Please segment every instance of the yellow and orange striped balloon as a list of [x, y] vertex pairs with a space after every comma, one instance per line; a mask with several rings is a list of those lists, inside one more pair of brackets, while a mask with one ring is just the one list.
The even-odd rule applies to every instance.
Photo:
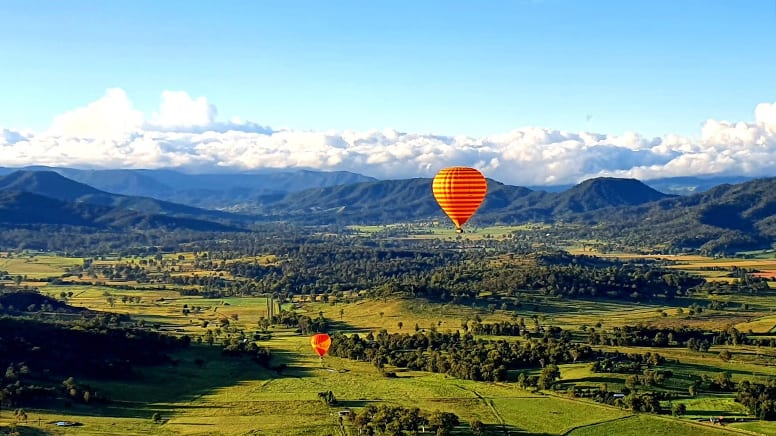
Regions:
[[484, 199], [487, 191], [487, 182], [484, 176], [476, 169], [467, 167], [451, 167], [443, 169], [437, 173], [433, 180], [432, 190], [435, 198], [443, 210], [455, 225], [457, 232], [462, 232], [461, 226], [468, 221], [478, 208]]

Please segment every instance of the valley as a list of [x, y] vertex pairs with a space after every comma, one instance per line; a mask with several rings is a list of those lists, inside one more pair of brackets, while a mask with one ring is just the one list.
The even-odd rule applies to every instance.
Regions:
[[[110, 313], [109, 328], [136, 329], [188, 340], [183, 348], [169, 348], [163, 362], [132, 363], [130, 378], [84, 373], [74, 379], [105, 400], [75, 401], [59, 390], [23, 401], [6, 394], [0, 425], [23, 434], [357, 434], [376, 425], [345, 417], [340, 424], [338, 412], [362, 413], [369, 406], [418, 407], [425, 417], [444, 410], [458, 417], [451, 434], [644, 434], [645, 429], [683, 434], [768, 434], [776, 431], [769, 420], [761, 421], [738, 399], [740, 382], [763, 383], [775, 377], [776, 315], [772, 314], [773, 283], [757, 271], [776, 270], [776, 262], [768, 252], [743, 253], [736, 257], [645, 254], [621, 251], [600, 241], [565, 239], [563, 229], [550, 224], [475, 228], [463, 235], [419, 223], [391, 226], [355, 227], [342, 232], [284, 225], [237, 237], [199, 235], [199, 239], [169, 244], [170, 250], [136, 244], [118, 252], [94, 246], [90, 256], [8, 249], [0, 253], [3, 319], [69, 323], [71, 308], [90, 311], [75, 317], [95, 320]], [[444, 338], [471, 335], [475, 348], [497, 344], [547, 351], [547, 357], [506, 358], [506, 348], [478, 357], [477, 374], [427, 367], [453, 351], [394, 348], [390, 343], [411, 338]], [[29, 375], [17, 375], [27, 349], [19, 356], [1, 355], [21, 382], [55, 386], [74, 374], [31, 367]], [[387, 341], [369, 358], [348, 359], [347, 339], [355, 335], [367, 341]], [[319, 329], [334, 335], [332, 351], [321, 360], [310, 350], [309, 335]], [[8, 300], [33, 291], [57, 307], [9, 307]], [[653, 363], [628, 363], [648, 353], [661, 356]], [[546, 381], [541, 373], [555, 365], [561, 377]], [[332, 391], [337, 404], [322, 403], [319, 393]], [[464, 365], [476, 355], [473, 350], [452, 359]], [[260, 364], [256, 354], [269, 352], [270, 360]], [[78, 427], [57, 427], [59, 421], [78, 422]], [[650, 402], [657, 410], [638, 412]], [[723, 415], [723, 426], [708, 421]], [[601, 361], [614, 366], [596, 370]], [[13, 413], [22, 408], [26, 421]]]

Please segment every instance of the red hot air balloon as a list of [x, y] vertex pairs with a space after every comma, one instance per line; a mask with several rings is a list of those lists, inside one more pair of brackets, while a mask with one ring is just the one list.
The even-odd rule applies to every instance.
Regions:
[[451, 167], [443, 169], [437, 173], [433, 180], [432, 188], [433, 194], [440, 206], [456, 226], [456, 232], [462, 232], [461, 226], [470, 219], [484, 199], [487, 191], [487, 180], [477, 169], [465, 167]]
[[321, 357], [327, 352], [331, 344], [331, 337], [327, 334], [317, 334], [312, 336], [311, 341], [311, 345], [314, 351]]

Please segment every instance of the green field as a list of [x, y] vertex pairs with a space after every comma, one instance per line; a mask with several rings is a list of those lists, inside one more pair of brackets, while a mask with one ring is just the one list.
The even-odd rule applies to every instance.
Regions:
[[723, 427], [709, 424], [647, 415], [638, 415], [610, 421], [605, 423], [585, 426], [575, 429], [566, 434], [570, 436], [588, 436], [611, 435], [632, 436], [655, 435], [668, 436], [727, 435], [741, 434]]
[[65, 272], [67, 268], [82, 264], [84, 259], [80, 258], [64, 257], [54, 255], [40, 254], [32, 254], [16, 255], [10, 258], [6, 257], [0, 257], [0, 271], [6, 271], [13, 276], [18, 275], [25, 276], [30, 279], [41, 278], [60, 275]]

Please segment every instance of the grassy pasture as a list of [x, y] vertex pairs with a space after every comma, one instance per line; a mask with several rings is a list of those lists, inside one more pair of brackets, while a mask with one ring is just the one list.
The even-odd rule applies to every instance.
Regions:
[[615, 419], [604, 423], [585, 426], [577, 428], [565, 434], [569, 436], [594, 436], [607, 435], [630, 436], [658, 435], [663, 436], [732, 435], [739, 435], [740, 433], [722, 427], [685, 420], [679, 420], [649, 415], [635, 415], [619, 419]]
[[25, 276], [30, 279], [42, 278], [61, 275], [69, 268], [83, 264], [83, 258], [65, 257], [47, 254], [36, 254], [22, 255], [18, 254], [10, 258], [6, 257], [0, 258], [0, 270], [7, 271], [10, 275], [14, 276], [18, 275]]
[[758, 421], [754, 420], [745, 422], [731, 424], [731, 427], [744, 430], [755, 434], [762, 435], [772, 435], [776, 434], [776, 422], [768, 421]]

